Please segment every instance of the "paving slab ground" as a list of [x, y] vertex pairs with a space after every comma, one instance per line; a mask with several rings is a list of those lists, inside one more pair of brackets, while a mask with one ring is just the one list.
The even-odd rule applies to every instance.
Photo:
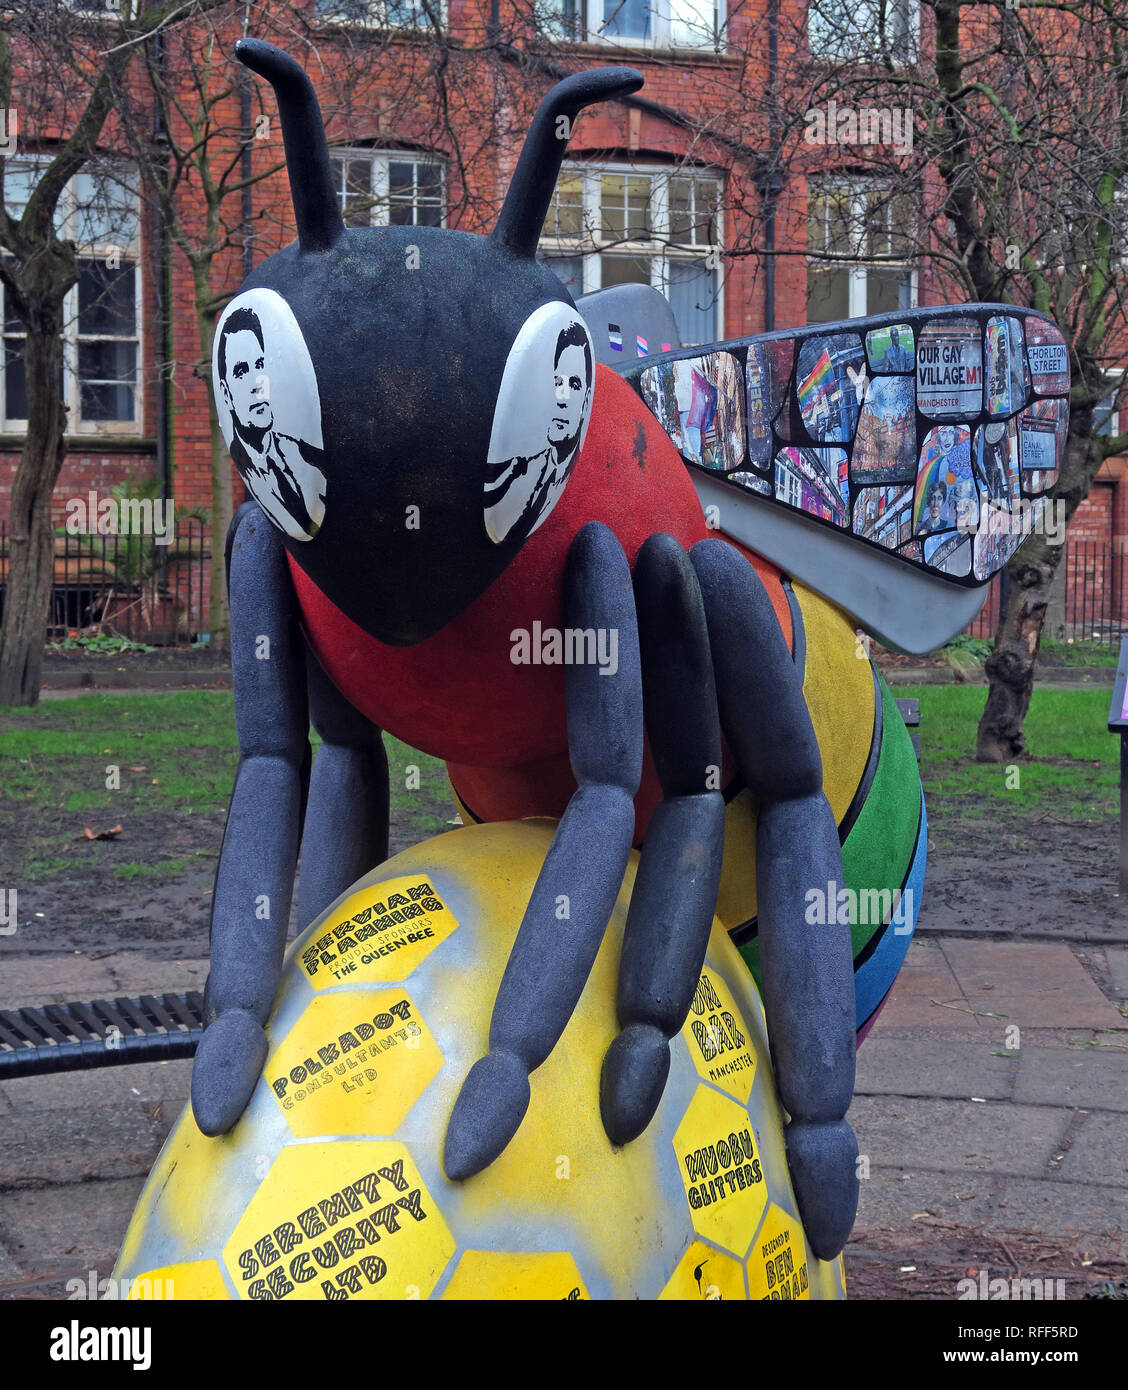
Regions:
[[857, 1095], [851, 1114], [862, 1154], [871, 1161], [847, 1258], [852, 1294], [955, 1299], [958, 1279], [985, 1267], [994, 1275], [1065, 1278], [1067, 1297], [1079, 1297], [1100, 1279], [1128, 1274], [1128, 1019], [1118, 1010], [1118, 985], [1128, 985], [1128, 952], [1121, 948], [941, 937], [914, 942], [891, 999], [859, 1053]]
[[[1065, 1278], [1067, 1297], [1079, 1297], [1101, 1279], [1128, 1275], [1128, 1020], [1116, 1007], [1128, 994], [1128, 948], [934, 936], [913, 944], [892, 997], [859, 1053], [857, 1095], [851, 1115], [870, 1173], [863, 1181], [858, 1221], [846, 1257], [851, 1296], [953, 1299], [969, 1270], [1012, 1276]], [[188, 1094], [191, 1063], [171, 1061], [0, 1083], [0, 1298], [66, 1297], [68, 1280], [108, 1277], [146, 1173]], [[206, 961], [119, 950], [98, 956], [0, 953], [0, 1007], [203, 987]]]

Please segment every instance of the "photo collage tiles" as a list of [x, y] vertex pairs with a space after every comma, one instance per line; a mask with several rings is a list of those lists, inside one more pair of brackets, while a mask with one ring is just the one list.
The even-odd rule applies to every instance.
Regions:
[[979, 584], [1003, 566], [1035, 525], [1060, 469], [1068, 424], [1069, 361], [1065, 339], [1050, 319], [1020, 310], [1004, 313], [969, 309], [941, 315], [917, 309], [887, 320], [837, 324], [791, 337], [758, 339], [632, 369], [628, 375], [687, 463], [723, 476], [734, 487], [762, 495], [953, 580]]

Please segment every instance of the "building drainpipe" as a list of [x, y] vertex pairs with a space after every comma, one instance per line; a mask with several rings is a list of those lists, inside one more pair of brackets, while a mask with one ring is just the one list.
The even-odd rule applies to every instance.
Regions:
[[[166, 503], [172, 495], [172, 448], [170, 434], [170, 365], [172, 357], [170, 300], [171, 296], [171, 279], [170, 248], [164, 217], [158, 214], [155, 230], [154, 304], [156, 321], [157, 374], [155, 449], [155, 462], [161, 502]], [[157, 157], [163, 162], [168, 158], [163, 149], [167, 142], [160, 97], [154, 93], [153, 143], [163, 152]], [[154, 68], [159, 72], [164, 66], [165, 52], [163, 35], [158, 32], [152, 39]]]
[[241, 212], [243, 224], [243, 241], [242, 254], [244, 278], [250, 275], [253, 268], [254, 251], [252, 229], [253, 207], [253, 195], [250, 180], [252, 176], [252, 153], [251, 140], [253, 136], [251, 117], [251, 81], [249, 71], [241, 68], [239, 72], [240, 100], [240, 121], [243, 134], [243, 148], [241, 154], [241, 178], [244, 185], [241, 192]]
[[776, 206], [780, 185], [776, 162], [778, 154], [778, 119], [776, 107], [778, 70], [778, 37], [779, 23], [778, 0], [770, 0], [768, 17], [769, 43], [768, 61], [769, 65], [768, 81], [769, 97], [768, 168], [767, 175], [761, 184], [761, 195], [764, 201], [764, 249], [766, 254], [765, 283], [764, 332], [773, 331], [776, 326], [775, 303], [776, 288], [775, 273], [776, 227]]
[[[167, 516], [169, 504], [173, 505], [173, 444], [171, 434], [171, 365], [173, 357], [171, 302], [172, 296], [171, 246], [163, 213], [159, 209], [155, 221], [154, 272], [153, 276], [155, 317], [156, 375], [155, 466], [162, 515]], [[164, 179], [167, 169], [167, 134], [159, 95], [154, 92], [153, 140], [160, 167], [158, 178]], [[159, 593], [167, 593], [169, 584], [169, 546], [155, 547], [157, 563], [156, 579]], [[164, 37], [159, 31], [151, 38], [154, 69], [160, 74], [165, 65]]]

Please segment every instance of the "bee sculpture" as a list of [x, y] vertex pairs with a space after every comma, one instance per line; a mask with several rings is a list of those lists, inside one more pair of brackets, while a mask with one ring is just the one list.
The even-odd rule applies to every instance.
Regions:
[[[1045, 316], [1001, 305], [920, 310], [682, 349], [669, 305], [657, 291], [632, 285], [573, 299], [535, 253], [572, 122], [584, 107], [636, 92], [643, 78], [626, 66], [578, 72], [551, 89], [534, 117], [496, 226], [488, 237], [428, 226], [344, 227], [316, 96], [300, 65], [270, 44], [244, 38], [236, 55], [276, 91], [299, 239], [250, 274], [216, 327], [215, 398], [233, 457], [253, 499], [238, 510], [227, 541], [234, 688], [240, 759], [214, 891], [205, 1029], [192, 1074], [192, 1111], [206, 1136], [230, 1131], [262, 1074], [299, 856], [298, 927], [305, 927], [388, 851], [388, 772], [381, 730], [444, 760], [466, 822], [549, 816], [558, 822], [497, 992], [486, 1053], [469, 1071], [449, 1120], [442, 1163], [451, 1181], [478, 1174], [507, 1147], [530, 1104], [530, 1076], [552, 1051], [582, 994], [634, 845], [642, 852], [622, 948], [615, 1038], [602, 1061], [598, 1103], [609, 1140], [627, 1145], [644, 1131], [664, 1094], [673, 1037], [686, 1020], [716, 912], [762, 989], [795, 1195], [812, 1251], [826, 1261], [843, 1249], [857, 1211], [857, 1144], [848, 1122], [857, 1043], [886, 997], [908, 948], [923, 885], [926, 833], [920, 778], [908, 734], [855, 629], [907, 650], [930, 650], [963, 628], [983, 602], [985, 582], [1035, 524], [1064, 448], [1069, 377], [1064, 339]], [[311, 765], [309, 722], [322, 739]]]

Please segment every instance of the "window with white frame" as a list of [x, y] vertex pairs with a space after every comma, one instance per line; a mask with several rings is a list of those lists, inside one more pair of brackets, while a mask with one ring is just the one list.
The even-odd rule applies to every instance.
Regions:
[[421, 29], [437, 24], [442, 25], [444, 20], [444, 0], [314, 0], [313, 6], [315, 18], [324, 23], [381, 28], [404, 28]]
[[542, 26], [549, 36], [568, 41], [606, 41], [619, 44], [667, 49], [706, 49], [723, 52], [725, 45], [726, 0], [542, 0], [538, 7], [544, 11]]
[[812, 58], [835, 62], [864, 62], [887, 58], [894, 63], [903, 64], [915, 61], [919, 43], [919, 0], [808, 0], [808, 43]]
[[1110, 391], [1097, 402], [1094, 409], [1092, 430], [1095, 434], [1112, 438], [1120, 433], [1121, 412], [1117, 407], [1124, 383], [1124, 374], [1119, 371], [1104, 371], [1104, 379], [1112, 385]]
[[[126, 165], [83, 170], [70, 181], [59, 201], [55, 222], [58, 237], [74, 241], [78, 254], [79, 281], [64, 300], [63, 389], [68, 433], [139, 433], [142, 425], [139, 375], [141, 340], [140, 208], [136, 171]], [[0, 371], [0, 415], [5, 431], [20, 432], [27, 427], [27, 393], [24, 360], [25, 327], [5, 302], [3, 312], [3, 365]], [[46, 163], [28, 157], [6, 160], [4, 202], [10, 215], [19, 218]]]
[[808, 196], [808, 264], [807, 321], [824, 322], [910, 308], [916, 304], [916, 273], [912, 266], [913, 201], [907, 194], [891, 192], [846, 179], [810, 181]]
[[331, 161], [334, 182], [346, 225], [357, 226], [417, 225], [422, 226], [442, 226], [445, 213], [443, 164], [433, 156], [416, 155], [408, 152], [380, 152], [367, 149], [334, 151]]
[[666, 294], [672, 306], [683, 344], [714, 342], [722, 335], [720, 260], [723, 248], [721, 217], [722, 176], [716, 171], [700, 169], [647, 169], [634, 165], [567, 165], [561, 170], [540, 242], [539, 256], [561, 279], [574, 297], [622, 283], [646, 283]]

